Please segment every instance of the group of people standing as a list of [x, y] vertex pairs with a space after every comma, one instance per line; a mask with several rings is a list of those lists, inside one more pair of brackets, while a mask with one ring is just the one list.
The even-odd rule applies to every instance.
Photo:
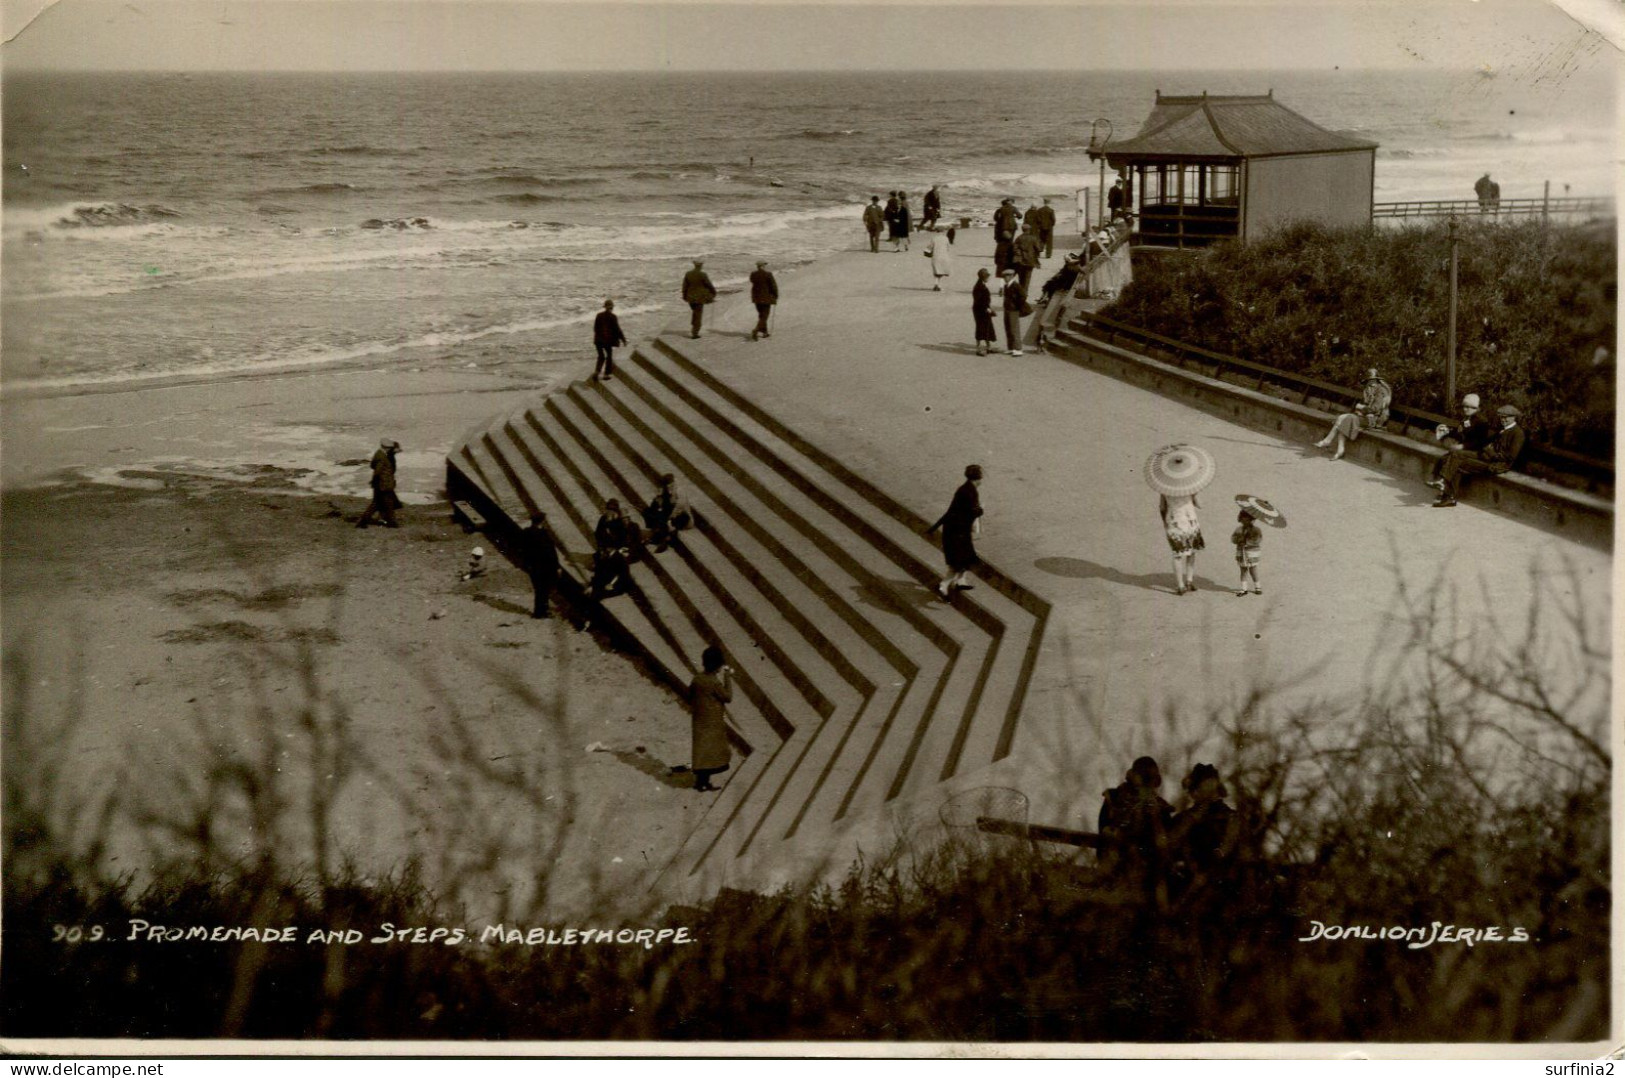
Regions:
[[[910, 250], [910, 237], [914, 228], [912, 212], [906, 190], [889, 191], [886, 203], [882, 206], [879, 195], [872, 196], [862, 215], [869, 240], [870, 252], [878, 253], [883, 229], [895, 252]], [[922, 199], [922, 210], [918, 228], [933, 232], [942, 212], [941, 198], [938, 185], [933, 185]]]

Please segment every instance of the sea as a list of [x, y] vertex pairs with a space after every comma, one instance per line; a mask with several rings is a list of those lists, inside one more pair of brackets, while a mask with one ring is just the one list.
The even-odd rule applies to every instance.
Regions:
[[1266, 93], [1322, 125], [1377, 141], [1376, 200], [1472, 197], [1473, 180], [1490, 171], [1508, 197], [1613, 194], [1616, 89], [1608, 71], [1522, 81], [1475, 72], [1312, 71], [764, 74], [291, 74], [7, 72], [3, 85], [3, 263], [0, 267], [0, 392], [55, 393], [299, 370], [473, 369], [535, 380], [591, 356], [590, 320], [612, 297], [629, 337], [648, 336], [678, 317], [680, 276], [699, 257], [724, 293], [739, 287], [758, 258], [781, 273], [864, 243], [859, 213], [870, 194], [941, 184], [947, 216], [985, 219], [1004, 195], [1024, 206], [1050, 195], [1065, 215], [1101, 175], [1084, 153], [1092, 136], [1126, 139], [1142, 125], [1157, 93]]

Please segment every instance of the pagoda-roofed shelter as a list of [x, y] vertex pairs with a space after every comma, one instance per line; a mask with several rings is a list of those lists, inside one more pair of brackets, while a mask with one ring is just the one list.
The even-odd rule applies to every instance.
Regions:
[[1272, 91], [1264, 96], [1163, 96], [1159, 89], [1152, 112], [1140, 131], [1127, 141], [1090, 149], [1091, 158], [1102, 157], [1127, 180], [1127, 206], [1136, 212], [1135, 241], [1141, 245], [1176, 248], [1199, 247], [1228, 238], [1253, 239], [1273, 228], [1303, 220], [1342, 226], [1370, 224], [1376, 143], [1325, 129], [1274, 100]]

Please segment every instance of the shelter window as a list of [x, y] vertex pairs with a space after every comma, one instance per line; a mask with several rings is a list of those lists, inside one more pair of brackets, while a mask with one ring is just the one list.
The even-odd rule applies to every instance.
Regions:
[[1185, 205], [1195, 205], [1201, 202], [1202, 181], [1203, 165], [1186, 165], [1182, 171], [1182, 184], [1180, 202]]
[[1211, 204], [1236, 204], [1238, 200], [1238, 168], [1233, 166], [1214, 166], [1209, 169], [1207, 201]]

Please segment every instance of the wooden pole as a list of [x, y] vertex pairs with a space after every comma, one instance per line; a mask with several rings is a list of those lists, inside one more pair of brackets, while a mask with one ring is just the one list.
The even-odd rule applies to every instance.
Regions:
[[1542, 222], [1543, 226], [1547, 224], [1548, 219], [1550, 196], [1550, 179], [1545, 181], [1544, 187], [1542, 213]]
[[1451, 216], [1448, 226], [1450, 242], [1449, 293], [1447, 336], [1446, 389], [1444, 410], [1448, 413], [1456, 398], [1456, 334], [1458, 295], [1458, 254], [1457, 221]]

